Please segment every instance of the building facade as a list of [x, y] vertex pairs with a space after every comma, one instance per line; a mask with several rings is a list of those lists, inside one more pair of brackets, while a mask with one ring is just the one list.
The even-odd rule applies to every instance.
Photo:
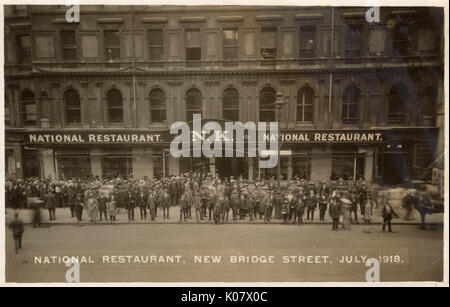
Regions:
[[[301, 177], [312, 180], [361, 177], [389, 184], [401, 183], [406, 178], [426, 178], [443, 140], [444, 95], [443, 90], [443, 10], [436, 8], [381, 8], [380, 22], [368, 23], [365, 18], [366, 8], [297, 7], [131, 6], [81, 6], [79, 23], [65, 20], [67, 6], [29, 6], [5, 6], [5, 156], [7, 177], [22, 178], [36, 176], [55, 179], [76, 177], [130, 175], [136, 178], [175, 175], [199, 168], [223, 176], [241, 176], [251, 179], [274, 176], [277, 169], [259, 169], [258, 158], [173, 158], [168, 151], [173, 136], [168, 132], [173, 122], [192, 120], [192, 114], [200, 113], [205, 120], [253, 122], [279, 121], [281, 150], [286, 154], [281, 157], [281, 171], [283, 178]], [[285, 104], [278, 113], [274, 104], [278, 92]]]

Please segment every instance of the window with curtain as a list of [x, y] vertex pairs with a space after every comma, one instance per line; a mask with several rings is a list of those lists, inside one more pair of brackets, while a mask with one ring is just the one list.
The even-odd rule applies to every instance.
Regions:
[[277, 28], [271, 27], [265, 27], [261, 29], [261, 38], [260, 42], [261, 46], [261, 55], [263, 59], [275, 59], [276, 57], [277, 41]]
[[346, 125], [357, 125], [359, 122], [359, 112], [360, 90], [355, 86], [348, 86], [344, 91], [343, 95], [342, 114], [341, 119], [342, 117], [342, 123]]
[[150, 93], [150, 111], [151, 123], [164, 123], [166, 120], [166, 112], [165, 93], [160, 89], [153, 89]]
[[310, 87], [309, 86], [305, 86], [299, 90], [297, 98], [297, 115], [296, 117], [298, 122], [313, 122], [314, 108], [314, 90]]
[[238, 121], [239, 119], [239, 95], [237, 90], [233, 88], [229, 88], [224, 91], [223, 95], [222, 106], [222, 114], [224, 119], [232, 121]]
[[239, 42], [238, 29], [223, 29], [222, 33], [223, 35], [223, 59], [226, 60], [238, 60], [238, 48]]
[[262, 89], [260, 93], [259, 102], [259, 121], [264, 122], [273, 122], [276, 120], [275, 117], [275, 105], [274, 105], [276, 98], [276, 92], [273, 88], [269, 87], [265, 87], [267, 88]]
[[107, 93], [106, 97], [108, 109], [108, 122], [114, 124], [118, 124], [123, 123], [123, 100], [121, 92], [117, 89], [110, 89]]
[[65, 105], [66, 124], [80, 124], [81, 122], [81, 110], [80, 99], [78, 93], [78, 92], [73, 89], [69, 89], [64, 92], [64, 93], [63, 97]]
[[105, 45], [106, 59], [112, 61], [119, 60], [120, 58], [120, 34], [119, 30], [105, 30], [104, 33], [105, 41]]
[[200, 29], [187, 29], [186, 32], [186, 60], [189, 61], [197, 61], [201, 60], [201, 34]]
[[34, 93], [30, 90], [29, 91], [28, 89], [23, 91], [20, 97], [20, 112], [21, 124], [24, 126], [36, 126], [37, 124], [37, 107]]
[[192, 121], [193, 119], [193, 114], [198, 114], [202, 115], [202, 96], [201, 92], [197, 89], [193, 88], [193, 89], [188, 90], [186, 94], [186, 121]]

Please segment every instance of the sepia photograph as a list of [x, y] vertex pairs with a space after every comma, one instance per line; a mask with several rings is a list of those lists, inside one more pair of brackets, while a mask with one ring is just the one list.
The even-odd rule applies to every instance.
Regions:
[[[239, 2], [133, 3], [87, 4], [82, 1], [54, 4], [2, 1], [2, 115], [2, 201], [2, 284], [147, 283], [151, 284], [252, 283], [296, 284], [309, 283], [426, 283], [433, 286], [448, 286], [448, 4], [440, 0], [413, 7], [403, 1], [346, 6], [337, 2], [324, 3], [276, 2], [247, 5]], [[217, 301], [226, 297], [199, 297], [189, 292], [180, 301]]]

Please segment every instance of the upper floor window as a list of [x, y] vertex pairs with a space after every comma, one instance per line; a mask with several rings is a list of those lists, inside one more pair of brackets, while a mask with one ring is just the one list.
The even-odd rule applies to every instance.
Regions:
[[107, 92], [106, 97], [108, 108], [108, 119], [109, 123], [117, 124], [119, 123], [123, 123], [123, 100], [121, 92], [117, 89], [112, 88], [114, 89], [111, 89]]
[[80, 124], [81, 122], [81, 112], [80, 99], [77, 91], [73, 89], [69, 89], [64, 92], [64, 93], [63, 97], [65, 105], [66, 124], [70, 125], [71, 124]]
[[359, 110], [360, 90], [355, 86], [348, 86], [344, 91], [343, 95], [342, 114], [342, 123], [345, 125], [357, 125], [359, 122]]
[[189, 61], [197, 61], [201, 60], [202, 55], [201, 52], [201, 34], [200, 29], [190, 29], [186, 30], [186, 60]]
[[362, 56], [362, 39], [363, 25], [361, 24], [350, 24], [349, 26], [348, 24], [345, 33], [345, 57], [350, 58], [358, 58]]
[[120, 34], [119, 30], [106, 30], [104, 31], [106, 59], [110, 61], [120, 60]]
[[151, 122], [154, 123], [164, 123], [166, 120], [166, 114], [165, 93], [160, 89], [153, 89], [150, 93], [150, 110]]
[[437, 94], [436, 89], [430, 86], [427, 86], [423, 91], [421, 95], [420, 96], [420, 112], [422, 123], [422, 124], [427, 125], [435, 125], [434, 121], [436, 113]]
[[22, 93], [20, 97], [20, 112], [21, 124], [24, 126], [36, 126], [37, 124], [37, 108], [34, 94], [31, 90], [26, 89]]
[[408, 92], [404, 85], [399, 83], [391, 88], [389, 96], [388, 109], [388, 114], [387, 118], [390, 125], [396, 125], [403, 124], [405, 120], [406, 100], [408, 96]]
[[394, 56], [395, 54], [402, 55], [408, 55], [412, 53], [412, 40], [413, 36], [410, 28], [407, 23], [400, 22], [395, 24], [392, 30], [392, 45]]
[[227, 120], [234, 121], [238, 121], [239, 119], [239, 95], [237, 90], [233, 88], [229, 88], [224, 91], [223, 95], [222, 106], [222, 117]]
[[238, 44], [239, 38], [238, 29], [225, 29], [222, 31], [223, 37], [223, 59], [226, 60], [238, 60]]
[[192, 88], [187, 91], [186, 96], [186, 120], [189, 121], [193, 120], [193, 116], [194, 114], [198, 114], [202, 115], [202, 101], [203, 101], [201, 92], [197, 89], [196, 88]]
[[261, 30], [261, 55], [263, 59], [275, 59], [276, 57], [277, 41], [277, 28], [271, 27], [263, 27]]
[[77, 58], [77, 51], [76, 34], [74, 30], [63, 30], [65, 31], [61, 31], [62, 51], [62, 55], [64, 60], [76, 60]]
[[313, 58], [315, 57], [316, 37], [316, 27], [314, 26], [303, 26], [305, 27], [300, 27], [299, 48], [299, 57], [302, 58]]
[[314, 91], [311, 87], [307, 86], [305, 86], [299, 90], [297, 98], [297, 121], [302, 122], [313, 122], [314, 108]]
[[260, 93], [259, 100], [259, 121], [264, 122], [274, 122], [275, 120], [275, 108], [276, 92], [273, 88], [269, 87], [265, 87], [267, 88], [262, 89]]
[[149, 57], [151, 62], [152, 61], [159, 61], [163, 60], [163, 30], [161, 29], [152, 29], [148, 31]]
[[20, 64], [31, 63], [31, 43], [30, 36], [28, 35], [20, 35], [16, 36], [16, 44], [17, 58], [17, 62]]

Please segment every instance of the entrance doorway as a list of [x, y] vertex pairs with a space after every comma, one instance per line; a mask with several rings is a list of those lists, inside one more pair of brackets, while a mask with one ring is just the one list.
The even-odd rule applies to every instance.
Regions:
[[412, 174], [411, 161], [411, 156], [405, 153], [382, 153], [381, 165], [382, 179], [384, 184], [389, 185], [403, 184], [406, 180], [411, 178]]
[[232, 177], [237, 178], [241, 176], [244, 178], [248, 178], [248, 164], [246, 158], [216, 158], [215, 161], [216, 171], [218, 175], [221, 179]]

